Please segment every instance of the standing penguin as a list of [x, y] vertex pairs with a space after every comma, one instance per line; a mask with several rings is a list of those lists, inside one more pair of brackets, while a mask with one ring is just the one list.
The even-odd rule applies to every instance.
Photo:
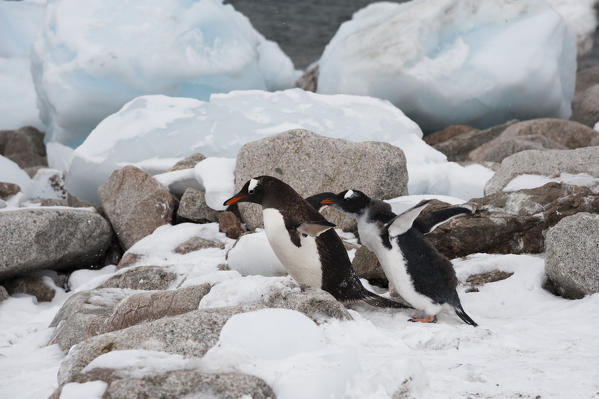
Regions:
[[271, 176], [260, 176], [249, 180], [238, 193], [224, 203], [227, 207], [239, 202], [251, 202], [262, 205], [265, 232], [273, 251], [292, 277], [301, 285], [320, 288], [330, 293], [342, 303], [349, 303], [363, 301], [373, 306], [383, 307], [406, 308], [403, 304], [379, 296], [365, 289], [352, 267], [349, 258], [341, 240], [329, 222], [294, 190], [287, 184]]
[[423, 317], [409, 319], [418, 322], [435, 322], [437, 314], [444, 310], [453, 309], [458, 317], [471, 326], [478, 326], [466, 313], [463, 308], [456, 290], [457, 280], [451, 261], [443, 255], [424, 237], [423, 233], [439, 224], [439, 218], [434, 218], [423, 224], [418, 229], [413, 225], [421, 211], [427, 206], [429, 201], [424, 201], [398, 215], [392, 212], [388, 203], [370, 198], [359, 190], [346, 190], [333, 197], [316, 197], [326, 205], [331, 205], [354, 217], [358, 223], [358, 232], [362, 243], [375, 253], [387, 277], [401, 296], [405, 300], [416, 309], [424, 313]]

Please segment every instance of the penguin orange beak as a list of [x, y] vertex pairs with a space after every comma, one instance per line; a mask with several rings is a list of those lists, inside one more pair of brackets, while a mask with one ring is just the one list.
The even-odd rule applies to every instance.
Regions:
[[327, 199], [323, 200], [321, 200], [320, 203], [322, 205], [327, 205], [335, 203], [335, 201]]
[[222, 204], [225, 206], [229, 206], [234, 204], [238, 202], [246, 197], [245, 195], [237, 195], [227, 200]]

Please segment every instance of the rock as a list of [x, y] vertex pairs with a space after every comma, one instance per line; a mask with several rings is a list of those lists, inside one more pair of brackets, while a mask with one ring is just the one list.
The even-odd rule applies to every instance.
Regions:
[[301, 292], [282, 290], [278, 291], [269, 296], [264, 304], [269, 307], [292, 309], [303, 313], [318, 323], [331, 318], [343, 320], [351, 320], [353, 319], [345, 307], [330, 294], [324, 290], [311, 288], [307, 288]]
[[9, 295], [6, 289], [1, 285], [0, 286], [0, 303], [9, 297]]
[[[329, 294], [319, 289], [308, 289], [302, 292], [296, 290], [282, 289], [274, 291], [256, 303], [245, 305], [201, 309], [132, 326], [121, 330], [110, 332], [90, 338], [71, 348], [58, 373], [59, 383], [64, 383], [78, 373], [90, 362], [101, 354], [114, 350], [137, 349], [158, 350], [190, 357], [201, 357], [217, 343], [222, 328], [228, 319], [235, 314], [248, 312], [268, 307], [284, 308], [298, 311], [320, 323], [326, 318], [334, 317], [343, 320], [350, 320], [351, 316], [345, 308]], [[152, 315], [152, 311], [148, 310], [145, 314]]]
[[573, 174], [586, 173], [599, 178], [599, 146], [595, 146], [570, 150], [550, 150], [544, 151], [532, 150], [520, 152], [512, 155], [503, 160], [499, 169], [487, 183], [485, 187], [485, 194], [487, 195], [496, 193], [500, 191], [514, 178], [519, 175], [526, 174], [537, 174], [547, 176], [559, 175], [561, 173], [569, 173]]
[[177, 222], [184, 222], [188, 221], [198, 223], [207, 223], [216, 222], [218, 219], [218, 212], [209, 207], [206, 203], [205, 196], [205, 191], [193, 189], [194, 188], [187, 188], [181, 198], [177, 212]]
[[208, 283], [196, 286], [192, 286], [175, 290], [139, 293], [128, 296], [117, 305], [113, 312], [104, 322], [99, 332], [102, 333], [123, 329], [143, 322], [156, 320], [168, 316], [173, 316], [192, 311], [197, 310], [201, 299], [210, 291], [211, 287]]
[[157, 227], [171, 222], [175, 206], [175, 199], [166, 189], [145, 172], [133, 166], [127, 166], [121, 169], [114, 171], [107, 181], [97, 190], [104, 210], [114, 229], [124, 250], [129, 249], [133, 244], [154, 231]]
[[474, 130], [479, 131], [479, 130], [466, 125], [451, 125], [444, 129], [430, 134], [423, 137], [423, 140], [428, 144], [432, 146], [436, 145], [471, 131]]
[[54, 198], [44, 198], [36, 197], [29, 199], [29, 202], [38, 204], [43, 207], [48, 206], [57, 206], [79, 208], [94, 208], [94, 206], [88, 203], [81, 201], [74, 196], [67, 193], [67, 197], [62, 199]]
[[370, 282], [382, 286], [387, 286], [388, 282], [387, 278], [375, 254], [363, 245], [356, 252], [352, 262], [352, 266], [360, 278], [365, 278]]
[[594, 85], [599, 84], [599, 67], [592, 67], [577, 71], [576, 75], [575, 96], [583, 92], [587, 89]]
[[589, 188], [557, 183], [549, 183], [541, 187], [510, 192], [501, 192], [471, 201], [477, 209], [474, 215], [466, 215], [451, 220], [427, 235], [428, 239], [444, 254], [450, 258], [461, 257], [474, 253], [500, 253], [504, 254], [539, 253], [545, 251], [545, 235], [547, 230], [556, 224], [563, 218], [579, 212], [599, 212], [599, 194], [592, 192]]
[[200, 162], [206, 158], [203, 154], [199, 153], [194, 153], [196, 154], [192, 154], [177, 162], [174, 166], [167, 170], [167, 172], [171, 172], [181, 170], [194, 168], [196, 164]]
[[31, 295], [35, 296], [38, 302], [49, 302], [55, 297], [55, 290], [50, 286], [44, 282], [44, 278], [41, 276], [26, 276], [24, 277], [20, 277], [4, 282], [7, 291], [10, 295], [23, 294]]
[[21, 190], [21, 189], [17, 184], [5, 182], [0, 182], [0, 199], [6, 199], [22, 191]]
[[567, 298], [577, 299], [587, 295], [599, 293], [599, 214], [579, 213], [578, 214], [564, 218], [547, 232], [546, 246], [545, 271], [559, 294]]
[[572, 115], [570, 119], [573, 121], [579, 122], [591, 128], [599, 121], [599, 82], [596, 84], [588, 88], [582, 92], [575, 95], [572, 104]]
[[599, 145], [599, 132], [577, 122], [559, 119], [543, 118], [518, 122], [506, 128], [499, 136], [474, 150], [470, 154], [470, 159], [477, 162], [485, 161], [500, 162], [508, 156], [521, 151], [529, 149], [571, 149], [590, 146]]
[[123, 299], [135, 291], [108, 288], [110, 289], [98, 289], [78, 292], [74, 294], [65, 302], [52, 321], [49, 327], [57, 327], [52, 338], [51, 338], [48, 345], [58, 344], [61, 349], [66, 352], [74, 345], [98, 334], [103, 327], [103, 323], [112, 313], [116, 305]]
[[319, 72], [319, 68], [317, 62], [308, 67], [304, 73], [295, 83], [294, 87], [303, 89], [303, 90], [312, 92], [316, 92], [317, 88]]
[[62, 363], [58, 372], [59, 385], [69, 380], [94, 359], [102, 354], [115, 350], [137, 349], [156, 350], [182, 355], [186, 357], [201, 357], [212, 347], [217, 343], [222, 328], [228, 319], [235, 314], [247, 312], [263, 308], [255, 306], [240, 306], [198, 310], [141, 324], [135, 325], [125, 329], [111, 332], [92, 337], [71, 348], [65, 359]]
[[464, 161], [470, 161], [470, 155], [471, 151], [494, 139], [502, 133], [508, 127], [518, 122], [517, 120], [512, 120], [503, 124], [491, 127], [485, 130], [480, 130], [472, 129], [468, 131], [465, 131], [448, 139], [433, 145], [433, 147], [447, 156], [448, 160], [457, 162]]
[[130, 253], [128, 252], [124, 254], [123, 255], [117, 266], [117, 269], [120, 269], [131, 266], [143, 259], [143, 255], [134, 253]]
[[[190, 398], [236, 399], [240, 398], [265, 399], [272, 399], [276, 397], [271, 388], [261, 379], [257, 377], [239, 373], [210, 373], [197, 370], [174, 370], [155, 375], [133, 375], [119, 369], [94, 369], [85, 373], [74, 375], [68, 382], [84, 383], [94, 381], [104, 381], [108, 383], [105, 391], [102, 397], [114, 399], [145, 398], [143, 399]], [[52, 395], [49, 399], [59, 399], [63, 388], [63, 383]]]
[[4, 200], [0, 199], [0, 209], [7, 207], [7, 203]]
[[[372, 197], [383, 199], [393, 198], [407, 194], [407, 174], [405, 156], [400, 148], [381, 142], [363, 142], [359, 143], [338, 139], [326, 138], [302, 129], [296, 129], [245, 144], [238, 153], [235, 171], [235, 186], [238, 191], [249, 178], [264, 175], [271, 175], [281, 179], [291, 186], [304, 197], [325, 191], [339, 192], [349, 187], [360, 190]], [[261, 207], [255, 204], [243, 203], [239, 206], [242, 217], [249, 229], [253, 229], [262, 225], [262, 216]], [[354, 219], [338, 213], [328, 219], [343, 229], [355, 228]]]
[[99, 286], [98, 288], [116, 288], [138, 290], [166, 290], [177, 278], [176, 274], [167, 270], [163, 267], [155, 266], [140, 266], [129, 269], [120, 274], [115, 275]]
[[510, 277], [515, 273], [511, 272], [506, 272], [498, 270], [491, 270], [493, 271], [471, 275], [466, 279], [466, 283], [473, 287], [478, 287], [490, 283], [498, 281], [504, 280]]
[[173, 252], [180, 254], [185, 254], [202, 249], [209, 248], [216, 248], [223, 249], [225, 248], [224, 244], [214, 241], [202, 238], [202, 237], [197, 236], [189, 239], [175, 248]]
[[66, 269], [74, 267], [83, 267], [98, 264], [101, 260], [112, 239], [112, 231], [108, 222], [96, 212], [71, 208], [54, 209], [42, 208], [32, 208], [0, 213], [0, 240], [2, 244], [0, 248], [0, 280], [19, 274], [41, 269]]
[[36, 166], [47, 166], [46, 151], [44, 143], [44, 134], [32, 127], [28, 126], [15, 130], [4, 130], [0, 131], [0, 154], [10, 159], [17, 164], [23, 169]]
[[243, 232], [241, 222], [237, 216], [233, 212], [229, 211], [225, 211], [220, 213], [218, 217], [219, 227], [219, 231], [224, 233], [228, 238], [235, 239], [239, 239]]

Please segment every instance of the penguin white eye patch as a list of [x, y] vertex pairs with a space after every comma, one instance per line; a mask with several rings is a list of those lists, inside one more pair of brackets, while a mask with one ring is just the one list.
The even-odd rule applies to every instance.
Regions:
[[259, 180], [255, 179], [252, 178], [248, 187], [248, 192], [251, 191], [253, 191], [258, 185], [260, 183]]
[[345, 195], [344, 198], [344, 199], [348, 199], [353, 197], [355, 194], [353, 190], [348, 190]]

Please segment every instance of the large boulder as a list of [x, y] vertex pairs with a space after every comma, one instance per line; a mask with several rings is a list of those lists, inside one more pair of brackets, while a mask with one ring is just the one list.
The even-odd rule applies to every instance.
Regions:
[[115, 231], [123, 249], [127, 250], [136, 242], [150, 234], [158, 227], [171, 222], [175, 206], [175, 198], [149, 174], [134, 166], [127, 166], [113, 172], [109, 179], [99, 187], [98, 192], [103, 208]]
[[500, 191], [514, 178], [520, 175], [527, 174], [536, 174], [546, 176], [553, 176], [562, 173], [567, 173], [574, 174], [585, 173], [595, 177], [599, 177], [599, 146], [595, 146], [570, 150], [549, 150], [545, 151], [533, 150], [524, 151], [511, 155], [503, 160], [499, 169], [487, 183], [485, 187], [485, 194], [487, 195], [496, 193]]
[[442, 253], [451, 258], [461, 257], [474, 253], [500, 253], [504, 254], [539, 253], [545, 251], [545, 237], [547, 230], [565, 217], [581, 212], [599, 212], [599, 194], [592, 192], [589, 188], [557, 183], [548, 183], [541, 187], [510, 192], [499, 192], [482, 198], [471, 200], [477, 211], [472, 215], [467, 215], [453, 219], [429, 233], [427, 237]]
[[113, 232], [109, 223], [95, 211], [70, 208], [51, 209], [47, 208], [35, 208], [1, 212], [0, 218], [0, 280], [11, 276], [41, 269], [66, 269], [76, 267], [82, 267], [99, 264], [111, 242]]
[[580, 123], [561, 119], [544, 118], [518, 122], [508, 127], [496, 138], [472, 151], [469, 156], [471, 160], [478, 162], [500, 162], [508, 156], [521, 151], [531, 149], [571, 149], [590, 146], [599, 145], [599, 132]]
[[[302, 129], [295, 129], [244, 145], [239, 152], [235, 169], [235, 187], [239, 190], [248, 179], [262, 175], [271, 175], [284, 181], [305, 197], [324, 191], [338, 192], [350, 188], [358, 189], [375, 198], [388, 199], [407, 194], [407, 183], [408, 179], [405, 156], [400, 148], [381, 142], [364, 142], [358, 143], [340, 139], [327, 138]], [[242, 203], [239, 208], [242, 216], [248, 227], [252, 229], [262, 225], [262, 214], [260, 205]], [[346, 230], [355, 225], [352, 219], [332, 209], [330, 214], [324, 214], [331, 222]]]
[[38, 166], [47, 166], [46, 149], [44, 142], [44, 134], [33, 127], [28, 126], [15, 130], [0, 130], [0, 155], [3, 155], [19, 165], [22, 169]]
[[592, 128], [599, 120], [599, 82], [580, 93], [578, 93], [574, 98], [572, 105], [572, 113], [571, 120], [579, 122]]
[[63, 384], [48, 399], [59, 399], [63, 391], [67, 392], [69, 384], [104, 383], [105, 387], [102, 397], [114, 399], [145, 398], [143, 399], [189, 398], [236, 399], [241, 398], [264, 399], [272, 399], [276, 397], [271, 388], [261, 379], [254, 376], [238, 373], [211, 373], [187, 369], [175, 370], [159, 373], [149, 373], [141, 374], [118, 368], [113, 369], [96, 368], [84, 373], [74, 375], [71, 379]]
[[218, 219], [218, 212], [209, 207], [206, 203], [206, 195], [205, 191], [191, 188], [187, 188], [184, 192], [179, 204], [177, 211], [177, 222], [184, 222], [189, 221], [197, 223], [205, 223], [216, 222]]
[[546, 241], [545, 272], [560, 295], [574, 299], [581, 298], [585, 295], [599, 293], [599, 214], [579, 213], [563, 219], [548, 231]]

